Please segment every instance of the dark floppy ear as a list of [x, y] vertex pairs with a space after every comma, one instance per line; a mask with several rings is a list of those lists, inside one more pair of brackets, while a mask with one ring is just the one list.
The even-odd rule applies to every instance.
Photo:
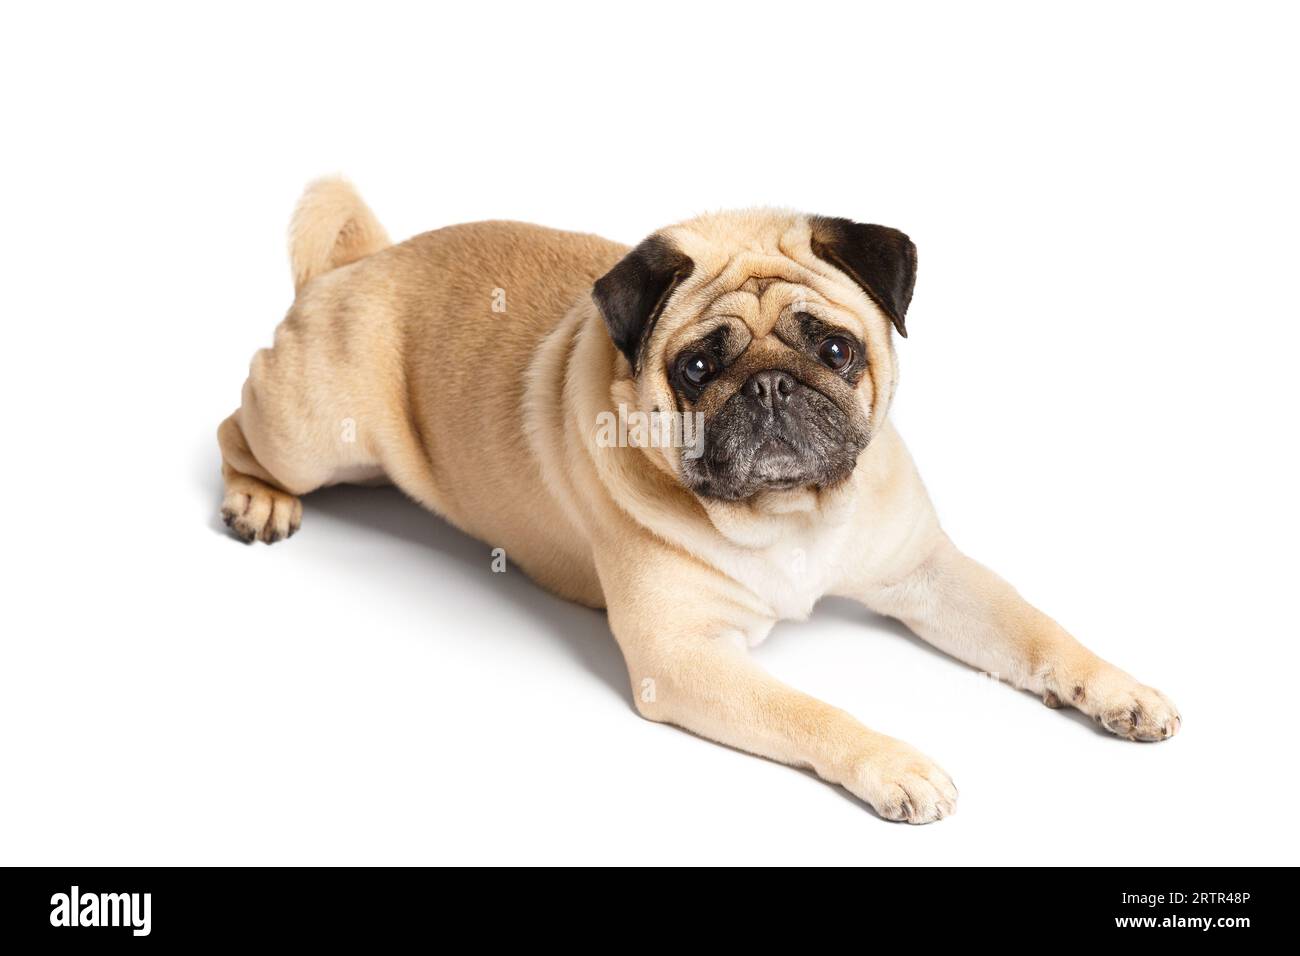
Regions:
[[856, 223], [848, 219], [814, 216], [810, 218], [812, 252], [818, 257], [840, 269], [856, 282], [890, 318], [901, 336], [906, 338], [905, 316], [912, 297], [916, 277], [917, 259], [916, 247], [904, 233], [886, 226]]
[[694, 266], [693, 261], [662, 235], [652, 235], [643, 241], [593, 285], [593, 298], [605, 321], [613, 342], [628, 359], [635, 372], [639, 372], [640, 350], [676, 286], [690, 275]]

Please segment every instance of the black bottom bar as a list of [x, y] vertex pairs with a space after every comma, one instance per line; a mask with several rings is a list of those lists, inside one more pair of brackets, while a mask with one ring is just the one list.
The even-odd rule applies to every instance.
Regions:
[[1182, 944], [1194, 938], [1233, 945], [1258, 932], [1287, 931], [1288, 869], [917, 869], [838, 871], [795, 879], [673, 871], [597, 878], [575, 873], [572, 890], [553, 876], [540, 885], [535, 874], [524, 874], [513, 888], [509, 874], [461, 873], [416, 869], [4, 869], [5, 892], [0, 896], [0, 940], [43, 944], [79, 941], [92, 946], [269, 942], [377, 944], [458, 938], [466, 932], [492, 944], [524, 932], [538, 945], [562, 944], [622, 919], [626, 936], [666, 947], [684, 922], [712, 930], [719, 942], [771, 931], [775, 920], [800, 933], [831, 926], [871, 946], [875, 925], [883, 943], [901, 930], [999, 940], [1083, 941], [1101, 937]]

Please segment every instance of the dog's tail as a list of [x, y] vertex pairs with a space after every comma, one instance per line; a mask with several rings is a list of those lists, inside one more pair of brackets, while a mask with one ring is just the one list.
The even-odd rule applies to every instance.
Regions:
[[289, 230], [291, 264], [296, 294], [310, 280], [331, 270], [359, 260], [392, 244], [382, 226], [351, 184], [341, 177], [330, 177], [317, 180], [309, 184], [296, 207]]

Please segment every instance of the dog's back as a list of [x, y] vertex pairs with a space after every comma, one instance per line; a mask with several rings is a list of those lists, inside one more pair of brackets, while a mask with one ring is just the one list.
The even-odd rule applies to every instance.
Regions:
[[394, 244], [351, 186], [339, 179], [309, 185], [294, 215], [289, 247], [297, 298], [275, 334], [274, 346], [254, 355], [240, 409], [223, 424], [219, 436], [228, 472], [227, 521], [245, 537], [272, 541], [297, 529], [298, 496], [330, 484], [390, 481], [470, 534], [505, 550], [526, 569], [567, 568], [561, 579], [542, 582], [583, 604], [601, 600], [589, 558], [576, 536], [561, 533], [566, 519], [546, 491], [524, 433], [524, 384], [539, 344], [627, 249], [603, 238], [513, 222], [481, 222], [446, 227]]

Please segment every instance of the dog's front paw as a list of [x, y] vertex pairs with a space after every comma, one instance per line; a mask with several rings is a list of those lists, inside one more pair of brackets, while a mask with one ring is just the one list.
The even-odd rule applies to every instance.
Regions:
[[848, 789], [865, 801], [884, 819], [919, 824], [934, 822], [955, 813], [958, 793], [948, 775], [931, 760], [901, 741], [891, 740], [861, 763]]
[[1181, 728], [1181, 718], [1175, 705], [1159, 691], [1141, 684], [1118, 669], [1109, 669], [1085, 681], [1081, 681], [1066, 690], [1071, 704], [1092, 717], [1111, 733], [1130, 740], [1145, 741], [1160, 741], [1174, 736]]

